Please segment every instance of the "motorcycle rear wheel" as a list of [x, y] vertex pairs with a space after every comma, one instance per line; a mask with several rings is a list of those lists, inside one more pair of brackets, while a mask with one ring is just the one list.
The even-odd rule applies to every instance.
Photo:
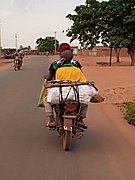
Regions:
[[72, 134], [72, 132], [70, 131], [65, 130], [63, 136], [63, 148], [65, 151], [69, 151], [71, 148]]

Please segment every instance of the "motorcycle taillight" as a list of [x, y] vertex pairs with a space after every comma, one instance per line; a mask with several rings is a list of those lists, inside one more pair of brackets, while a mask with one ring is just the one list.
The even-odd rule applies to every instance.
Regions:
[[68, 106], [64, 106], [64, 109], [70, 112], [72, 112], [76, 110], [77, 108], [77, 106], [66, 105]]

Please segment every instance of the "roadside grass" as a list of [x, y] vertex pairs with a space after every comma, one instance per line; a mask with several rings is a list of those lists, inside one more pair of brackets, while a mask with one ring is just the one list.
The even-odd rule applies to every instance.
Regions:
[[107, 62], [96, 62], [96, 64], [103, 66], [108, 66], [110, 64]]
[[129, 124], [134, 125], [135, 125], [135, 102], [125, 102], [124, 105], [125, 106], [127, 110], [124, 116], [124, 117], [127, 121]]

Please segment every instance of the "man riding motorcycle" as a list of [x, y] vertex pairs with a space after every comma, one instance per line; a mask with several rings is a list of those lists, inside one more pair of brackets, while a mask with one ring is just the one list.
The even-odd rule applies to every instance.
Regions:
[[[80, 69], [74, 66], [74, 64], [72, 62], [73, 54], [71, 50], [66, 50], [61, 53], [61, 58], [63, 59], [63, 63], [62, 66], [57, 69], [55, 77], [56, 80], [65, 80], [81, 82], [86, 82], [87, 80], [86, 78]], [[56, 125], [55, 122], [53, 114], [53, 110], [50, 103], [47, 102], [46, 97], [44, 102], [45, 106], [45, 111], [47, 119], [46, 126], [53, 127]], [[79, 123], [80, 126], [86, 129], [88, 127], [84, 124], [83, 119], [87, 117], [86, 116], [88, 105], [86, 104], [81, 104], [81, 110], [80, 115], [81, 117]]]
[[22, 66], [24, 54], [23, 51], [19, 50], [15, 50], [17, 51], [14, 53], [15, 60], [17, 57], [20, 61], [21, 66]]
[[[53, 61], [50, 66], [49, 69], [49, 70], [48, 74], [44, 76], [46, 78], [44, 79], [50, 80], [55, 79], [55, 76], [57, 69], [61, 67], [64, 63], [64, 61], [61, 55], [62, 52], [66, 50], [71, 50], [71, 48], [69, 44], [67, 43], [64, 43], [60, 44], [60, 45], [58, 49], [58, 51], [60, 55], [60, 59], [58, 60]], [[80, 70], [82, 66], [81, 65], [78, 61], [72, 59], [71, 62], [74, 66], [80, 68]]]

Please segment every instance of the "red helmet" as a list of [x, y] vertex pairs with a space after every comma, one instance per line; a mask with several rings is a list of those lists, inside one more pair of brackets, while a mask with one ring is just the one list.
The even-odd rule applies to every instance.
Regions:
[[58, 51], [60, 54], [64, 51], [67, 50], [71, 50], [71, 48], [69, 44], [67, 43], [63, 43], [59, 45]]

